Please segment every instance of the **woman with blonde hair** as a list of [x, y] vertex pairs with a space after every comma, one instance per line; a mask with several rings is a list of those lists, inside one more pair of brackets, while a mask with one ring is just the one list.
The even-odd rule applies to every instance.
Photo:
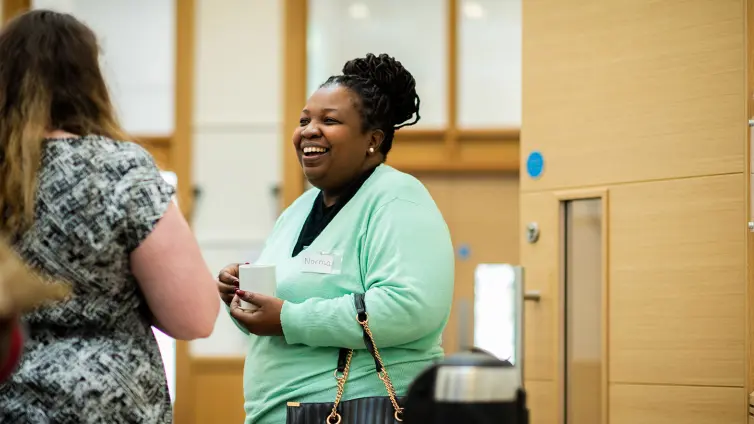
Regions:
[[152, 325], [178, 340], [207, 337], [212, 331], [220, 305], [213, 279], [202, 258], [196, 241], [172, 198], [175, 190], [163, 180], [150, 155], [141, 147], [129, 141], [117, 122], [100, 68], [97, 40], [91, 29], [70, 15], [36, 9], [14, 19], [0, 31], [0, 234], [29, 266], [43, 276], [69, 283], [72, 291], [69, 300], [42, 308], [23, 317], [27, 338], [21, 362], [9, 380], [0, 385], [0, 423], [168, 423], [173, 421], [163, 365]]

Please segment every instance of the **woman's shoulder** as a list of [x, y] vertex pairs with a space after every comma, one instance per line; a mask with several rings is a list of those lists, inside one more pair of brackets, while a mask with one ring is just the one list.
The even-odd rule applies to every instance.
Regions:
[[98, 159], [98, 163], [107, 164], [107, 169], [113, 169], [117, 171], [126, 172], [135, 167], [152, 167], [156, 166], [154, 159], [147, 149], [133, 141], [121, 140], [116, 140], [100, 136], [93, 136], [88, 139], [88, 143], [82, 143], [87, 146]]
[[112, 139], [104, 136], [94, 135], [89, 135], [76, 139], [47, 139], [47, 150], [49, 161], [61, 164], [69, 164], [80, 170], [90, 173], [105, 174], [112, 178], [118, 178], [135, 167], [150, 167], [155, 166], [153, 157], [145, 148], [135, 142]]
[[375, 201], [373, 207], [378, 208], [396, 200], [400, 200], [405, 201], [419, 205], [429, 206], [435, 208], [436, 205], [430, 193], [421, 181], [415, 177], [409, 174], [400, 171], [387, 165], [381, 165], [375, 172], [369, 182], [368, 189]]
[[319, 194], [320, 190], [312, 187], [306, 190], [287, 207], [285, 209], [281, 214], [281, 217], [288, 215], [300, 213], [304, 213], [308, 214], [310, 211], [314, 201], [318, 194]]
[[[39, 192], [41, 197], [50, 201], [47, 197], [55, 198], [57, 202], [76, 202], [75, 193], [84, 192], [88, 193], [87, 197], [91, 202], [118, 203], [122, 201], [122, 197], [132, 192], [134, 187], [141, 187], [147, 184], [159, 184], [159, 193], [164, 192], [166, 197], [172, 194], [171, 189], [165, 181], [164, 185], [153, 157], [145, 148], [134, 142], [114, 140], [103, 136], [87, 136], [75, 139], [48, 139], [46, 147], [39, 182]], [[152, 194], [155, 190], [142, 190], [142, 192]]]

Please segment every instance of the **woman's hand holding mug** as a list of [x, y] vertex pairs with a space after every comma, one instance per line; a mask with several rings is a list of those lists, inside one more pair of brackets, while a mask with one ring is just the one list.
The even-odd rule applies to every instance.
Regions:
[[226, 305], [230, 306], [237, 291], [240, 287], [239, 276], [239, 264], [237, 263], [228, 265], [220, 271], [218, 278], [218, 289], [221, 299]]
[[[284, 301], [278, 298], [257, 293], [252, 293], [238, 290], [230, 305], [230, 314], [236, 321], [251, 333], [260, 336], [282, 336], [283, 332], [281, 320], [281, 314]], [[242, 299], [247, 302], [256, 306], [256, 309], [252, 311], [244, 308], [241, 303]]]

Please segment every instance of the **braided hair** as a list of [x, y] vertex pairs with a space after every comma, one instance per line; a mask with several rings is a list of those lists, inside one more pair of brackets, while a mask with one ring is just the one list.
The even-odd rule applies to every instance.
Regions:
[[380, 146], [380, 151], [385, 158], [392, 147], [395, 131], [403, 127], [414, 125], [420, 120], [419, 110], [420, 100], [415, 88], [416, 84], [414, 77], [403, 66], [400, 62], [386, 54], [375, 55], [370, 53], [363, 58], [359, 58], [348, 61], [342, 69], [342, 75], [331, 76], [321, 87], [337, 85], [347, 88], [357, 95], [360, 101], [358, 107], [362, 122], [362, 131], [381, 130], [384, 134], [384, 138]]

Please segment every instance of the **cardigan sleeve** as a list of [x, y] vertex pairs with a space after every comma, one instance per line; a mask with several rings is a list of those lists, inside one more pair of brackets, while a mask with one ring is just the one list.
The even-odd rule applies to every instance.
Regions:
[[23, 349], [23, 335], [20, 325], [17, 320], [13, 325], [13, 326], [9, 335], [10, 339], [7, 346], [7, 351], [0, 355], [4, 359], [2, 363], [0, 363], [0, 384], [8, 379], [15, 369], [20, 360]]
[[[437, 343], [449, 317], [452, 302], [454, 279], [454, 253], [447, 225], [435, 205], [428, 206], [401, 199], [394, 199], [377, 210], [370, 219], [368, 230], [364, 233], [360, 257], [365, 289], [365, 303], [371, 329], [378, 347], [402, 346], [420, 349], [429, 347], [412, 343], [424, 339], [429, 344]], [[362, 327], [357, 323], [353, 294], [334, 299], [312, 298], [300, 303], [284, 302], [281, 314], [281, 322], [287, 343], [323, 347], [365, 348], [362, 336]], [[435, 333], [438, 338], [428, 338]]]

